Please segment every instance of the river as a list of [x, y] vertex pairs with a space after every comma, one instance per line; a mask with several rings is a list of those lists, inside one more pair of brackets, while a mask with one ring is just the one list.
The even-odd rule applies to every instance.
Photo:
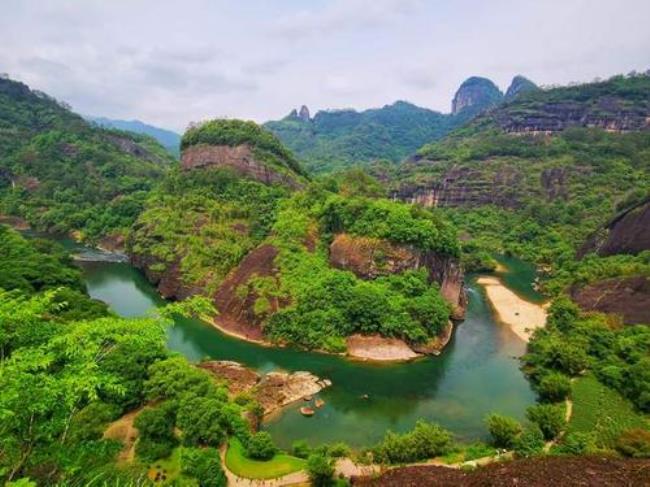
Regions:
[[[481, 287], [476, 284], [474, 276], [468, 276], [469, 304], [465, 321], [458, 325], [452, 340], [440, 356], [421, 359], [410, 363], [377, 365], [350, 361], [340, 357], [285, 348], [262, 347], [226, 336], [208, 324], [192, 319], [179, 319], [169, 330], [169, 347], [195, 362], [205, 358], [238, 361], [261, 372], [277, 369], [309, 371], [333, 382], [333, 386], [320, 393], [325, 404], [314, 417], [306, 418], [298, 413], [299, 404], [290, 406], [281, 414], [266, 422], [262, 427], [270, 432], [278, 445], [287, 449], [295, 439], [305, 439], [313, 444], [325, 442], [344, 441], [353, 446], [367, 446], [380, 440], [387, 429], [398, 431], [409, 430], [421, 418], [437, 422], [454, 432], [459, 439], [469, 441], [486, 438], [487, 433], [482, 420], [489, 412], [496, 411], [522, 419], [527, 406], [534, 402], [535, 396], [520, 370], [518, 358], [525, 350], [525, 344], [506, 327], [495, 322]], [[78, 262], [83, 271], [89, 294], [107, 303], [116, 314], [128, 317], [141, 316], [165, 303], [140, 272], [124, 262], [115, 262], [93, 251], [74, 245], [68, 241], [65, 246], [80, 254], [84, 260]], [[503, 279], [512, 281], [519, 292], [535, 297], [530, 283], [531, 267], [515, 259], [501, 261], [509, 268]]]

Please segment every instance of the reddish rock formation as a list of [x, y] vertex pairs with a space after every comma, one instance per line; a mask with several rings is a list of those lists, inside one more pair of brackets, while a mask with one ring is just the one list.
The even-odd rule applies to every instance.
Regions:
[[[248, 292], [242, 296], [238, 290], [240, 286], [244, 286], [255, 276], [263, 277], [274, 276], [278, 273], [274, 264], [274, 260], [278, 252], [276, 248], [271, 245], [265, 244], [250, 252], [222, 283], [217, 292], [214, 299], [215, 304], [220, 313], [216, 320], [217, 324], [228, 332], [253, 340], [263, 340], [263, 335], [261, 324], [263, 317], [254, 314], [254, 307], [257, 296], [252, 292]], [[275, 312], [284, 304], [277, 298], [270, 301], [270, 313]]]
[[625, 324], [650, 324], [650, 279], [643, 276], [607, 279], [580, 287], [576, 287], [570, 291], [572, 298], [582, 309], [615, 314], [621, 316]]
[[642, 103], [632, 105], [620, 98], [603, 96], [591, 103], [569, 100], [558, 102], [547, 102], [537, 107], [530, 113], [523, 115], [518, 111], [502, 110], [497, 110], [494, 116], [497, 122], [504, 131], [512, 133], [554, 133], [573, 127], [598, 128], [614, 132], [624, 132], [646, 130], [650, 128], [650, 113], [647, 106]]
[[156, 286], [161, 296], [167, 299], [171, 298], [181, 300], [194, 295], [202, 294], [202, 290], [201, 286], [197, 284], [193, 285], [186, 284], [182, 280], [178, 261], [166, 266], [164, 271], [160, 272], [151, 269], [158, 263], [158, 260], [149, 256], [131, 254], [130, 261], [133, 266], [143, 271], [146, 277], [152, 284]]
[[240, 174], [251, 177], [266, 184], [283, 184], [295, 189], [302, 186], [292, 174], [272, 170], [267, 164], [256, 160], [254, 152], [249, 145], [234, 146], [194, 145], [183, 150], [181, 161], [182, 169], [189, 170], [204, 167], [223, 167], [230, 168]]
[[622, 212], [615, 217], [601, 229], [593, 234], [579, 251], [579, 257], [591, 252], [595, 252], [599, 255], [604, 256], [619, 254], [635, 254], [650, 249], [650, 197], [642, 202]]
[[210, 372], [220, 379], [225, 381], [231, 394], [235, 395], [245, 391], [249, 393], [262, 406], [265, 416], [291, 403], [316, 394], [325, 388], [331, 386], [331, 381], [319, 378], [309, 372], [299, 371], [290, 373], [274, 371], [261, 375], [237, 362], [227, 361], [209, 361], [200, 363], [200, 367]]
[[[522, 198], [523, 175], [516, 168], [504, 166], [495, 170], [491, 176], [484, 169], [495, 161], [484, 161], [481, 166], [472, 168], [468, 167], [455, 166], [450, 169], [441, 177], [435, 181], [413, 184], [408, 182], [401, 185], [398, 190], [392, 193], [393, 198], [411, 203], [415, 203], [428, 207], [438, 207], [478, 206], [492, 204], [508, 208], [517, 208]], [[416, 165], [435, 164], [435, 161], [415, 161]]]
[[365, 237], [358, 237], [345, 234], [338, 234], [330, 246], [330, 264], [334, 267], [341, 269], [347, 269], [353, 272], [359, 277], [366, 279], [372, 279], [379, 276], [402, 272], [409, 269], [427, 268], [431, 280], [440, 284], [441, 296], [453, 306], [453, 319], [462, 319], [465, 313], [466, 299], [463, 284], [463, 270], [458, 260], [447, 256], [442, 256], [432, 253], [426, 253], [409, 246], [394, 244], [385, 240]]

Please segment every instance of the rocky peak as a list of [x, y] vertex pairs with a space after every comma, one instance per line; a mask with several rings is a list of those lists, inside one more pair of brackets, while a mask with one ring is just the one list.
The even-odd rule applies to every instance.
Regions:
[[298, 114], [298, 117], [302, 120], [308, 122], [311, 120], [309, 108], [305, 105], [302, 105]]
[[475, 111], [479, 111], [494, 105], [503, 100], [503, 94], [495, 84], [487, 78], [477, 77], [470, 77], [461, 84], [454, 97], [452, 103], [452, 114], [457, 114], [466, 108], [471, 108]]
[[521, 75], [516, 75], [513, 79], [505, 94], [505, 99], [510, 100], [514, 98], [520, 94], [526, 92], [535, 91], [539, 89], [537, 85], [528, 79]]

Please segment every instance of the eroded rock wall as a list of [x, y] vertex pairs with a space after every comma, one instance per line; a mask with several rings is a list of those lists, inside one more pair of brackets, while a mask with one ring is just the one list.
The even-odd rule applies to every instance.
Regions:
[[227, 167], [242, 175], [247, 176], [267, 184], [283, 184], [295, 189], [302, 185], [290, 174], [272, 170], [268, 165], [257, 160], [250, 146], [246, 145], [233, 146], [195, 145], [183, 150], [181, 158], [181, 165], [184, 170], [189, 170], [206, 167]]
[[373, 279], [380, 276], [403, 272], [407, 270], [424, 268], [428, 271], [430, 279], [439, 283], [442, 297], [453, 306], [453, 319], [462, 319], [465, 313], [466, 305], [466, 296], [464, 288], [464, 275], [462, 267], [458, 259], [429, 252], [423, 252], [410, 246], [398, 245], [382, 239], [354, 236], [343, 233], [336, 236], [330, 246], [329, 260], [331, 265], [336, 268], [349, 270], [359, 277], [365, 279]]

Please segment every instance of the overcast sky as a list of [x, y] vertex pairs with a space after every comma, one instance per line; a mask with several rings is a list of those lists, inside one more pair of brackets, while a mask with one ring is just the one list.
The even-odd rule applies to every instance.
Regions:
[[304, 103], [312, 110], [349, 107], [360, 109], [381, 106], [400, 99], [448, 113], [453, 92], [464, 79], [472, 75], [488, 76], [504, 91], [513, 75], [520, 73], [540, 84], [563, 84], [650, 68], [650, 0], [177, 0], [1, 0], [0, 31], [0, 71], [70, 103], [78, 113], [142, 121], [181, 131], [192, 121], [225, 116], [265, 121], [279, 118]]

